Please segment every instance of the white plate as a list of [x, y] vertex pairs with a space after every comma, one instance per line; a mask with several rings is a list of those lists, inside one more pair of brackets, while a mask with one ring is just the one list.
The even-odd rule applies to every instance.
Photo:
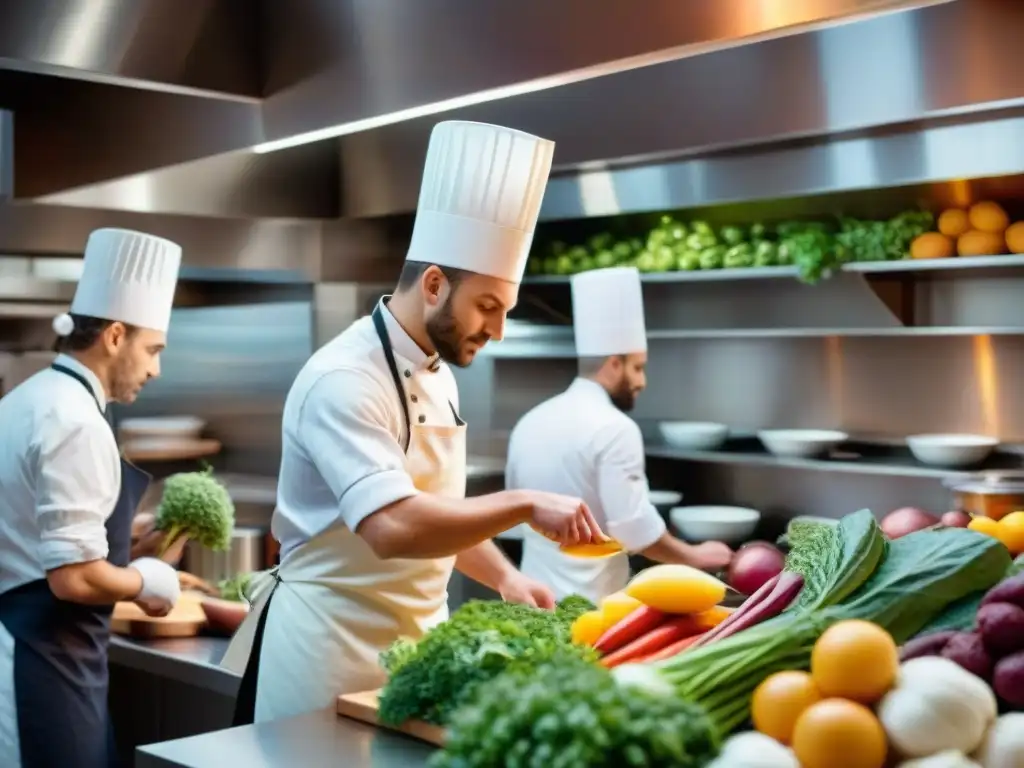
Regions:
[[708, 451], [718, 449], [728, 439], [729, 427], [723, 424], [708, 422], [660, 422], [659, 429], [663, 438], [670, 446], [690, 450], [703, 450]]
[[988, 436], [960, 434], [929, 434], [906, 437], [907, 444], [913, 456], [923, 463], [936, 466], [951, 467], [965, 467], [981, 463], [1000, 444], [997, 439]]
[[680, 506], [672, 509], [669, 514], [671, 523], [686, 540], [697, 542], [714, 540], [732, 544], [741, 543], [752, 535], [761, 517], [761, 513], [756, 509], [728, 506]]
[[848, 435], [843, 432], [829, 430], [763, 430], [758, 433], [759, 438], [769, 452], [776, 456], [788, 458], [809, 458], [822, 455], [848, 439]]

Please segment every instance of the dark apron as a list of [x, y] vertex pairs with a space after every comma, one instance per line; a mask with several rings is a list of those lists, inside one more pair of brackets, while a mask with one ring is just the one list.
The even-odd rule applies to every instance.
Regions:
[[[258, 674], [266, 622], [273, 596], [272, 591], [257, 622], [250, 655], [245, 668], [237, 695], [233, 726], [252, 725], [255, 721], [256, 696], [258, 684]], [[402, 408], [406, 430], [403, 450], [407, 452], [411, 435], [411, 423], [406, 394], [398, 369], [393, 350], [379, 304], [374, 309], [371, 315], [375, 330], [383, 350], [390, 373], [398, 393]], [[464, 424], [452, 404], [450, 404], [457, 425]], [[279, 584], [280, 580], [275, 569], [274, 575]], [[277, 583], [271, 589], [276, 589]]]
[[[106, 768], [119, 764], [107, 705], [110, 622], [113, 606], [88, 606], [56, 599], [45, 578], [27, 583], [0, 595], [0, 623], [14, 638], [14, 686], [22, 768]], [[152, 477], [123, 459], [120, 493], [112, 514], [105, 522], [109, 552], [107, 561], [120, 568], [129, 565], [131, 550], [131, 524], [137, 507]], [[95, 397], [90, 385], [79, 373], [55, 363], [51, 368], [80, 382]]]

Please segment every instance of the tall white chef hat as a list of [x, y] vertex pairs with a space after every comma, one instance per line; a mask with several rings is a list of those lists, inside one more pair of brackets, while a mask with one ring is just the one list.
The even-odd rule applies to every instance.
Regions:
[[493, 125], [460, 121], [439, 122], [432, 131], [426, 159], [415, 224], [407, 259], [465, 270], [519, 283], [523, 275], [552, 162], [554, 143], [520, 131]]
[[575, 344], [578, 357], [598, 357], [645, 352], [647, 345], [642, 289], [639, 270], [632, 267], [614, 267], [584, 272], [573, 276], [571, 282]]
[[[84, 256], [83, 269], [71, 307], [71, 313], [122, 322], [130, 325], [167, 332], [182, 254], [181, 246], [162, 238], [129, 230], [106, 228], [93, 231], [88, 238]], [[68, 336], [74, 329], [71, 316], [64, 313], [53, 320], [53, 327], [58, 336]]]

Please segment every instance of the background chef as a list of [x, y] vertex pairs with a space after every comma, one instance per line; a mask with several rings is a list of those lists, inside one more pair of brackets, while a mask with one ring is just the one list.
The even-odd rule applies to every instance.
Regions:
[[434, 127], [429, 144], [414, 232], [396, 292], [316, 353], [301, 371], [287, 397], [283, 419], [283, 456], [272, 530], [281, 545], [281, 564], [272, 585], [258, 589], [253, 609], [233, 641], [224, 665], [245, 670], [235, 724], [282, 717], [329, 706], [339, 694], [378, 688], [385, 680], [377, 655], [400, 636], [418, 637], [447, 616], [447, 585], [453, 567], [497, 591], [506, 599], [548, 606], [553, 600], [550, 590], [520, 575], [490, 540], [497, 533], [527, 521], [555, 539], [570, 543], [604, 539], [585, 505], [578, 499], [549, 493], [512, 492], [465, 499], [466, 470], [465, 423], [459, 416], [458, 390], [446, 362], [465, 367], [488, 340], [502, 338], [506, 313], [515, 303], [551, 164], [554, 143], [515, 130], [477, 123], [443, 122]]
[[[506, 488], [534, 488], [581, 497], [589, 506], [602, 529], [627, 550], [661, 562], [687, 564], [710, 571], [727, 566], [733, 554], [727, 545], [715, 541], [694, 546], [673, 537], [649, 499], [642, 434], [637, 424], [627, 415], [646, 384], [647, 343], [640, 275], [636, 269], [622, 267], [591, 271], [572, 277], [573, 323], [580, 374], [566, 391], [538, 405], [521, 418], [511, 434], [506, 474]], [[557, 599], [575, 593], [597, 601], [625, 587], [631, 573], [626, 552], [597, 560], [568, 556], [542, 536], [527, 528], [524, 533], [522, 572], [552, 587]]]
[[71, 312], [55, 319], [61, 353], [51, 367], [26, 380], [0, 400], [0, 611], [0, 765], [106, 768], [116, 760], [107, 711], [107, 654], [110, 616], [114, 602], [133, 599], [150, 615], [167, 614], [179, 596], [176, 570], [160, 560], [145, 558], [130, 561], [132, 516], [150, 477], [122, 460], [105, 412], [108, 402], [132, 403], [147, 381], [158, 376], [181, 257], [181, 247], [160, 238], [126, 230], [100, 229], [90, 235]]

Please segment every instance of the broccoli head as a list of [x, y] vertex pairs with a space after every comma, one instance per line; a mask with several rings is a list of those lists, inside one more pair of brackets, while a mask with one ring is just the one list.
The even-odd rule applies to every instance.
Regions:
[[212, 476], [211, 470], [175, 474], [165, 480], [163, 494], [156, 516], [155, 529], [165, 532], [164, 552], [180, 537], [185, 536], [214, 551], [225, 551], [229, 547], [234, 525], [234, 505], [226, 488]]

